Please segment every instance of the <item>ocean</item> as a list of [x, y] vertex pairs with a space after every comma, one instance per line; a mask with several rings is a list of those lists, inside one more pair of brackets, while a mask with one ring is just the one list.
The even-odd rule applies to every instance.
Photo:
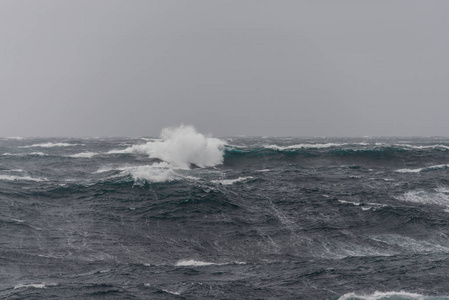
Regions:
[[0, 299], [331, 299], [338, 300], [449, 299], [449, 139], [440, 137], [362, 138], [231, 137], [218, 138], [202, 135], [189, 125], [164, 130], [159, 138], [0, 138]]

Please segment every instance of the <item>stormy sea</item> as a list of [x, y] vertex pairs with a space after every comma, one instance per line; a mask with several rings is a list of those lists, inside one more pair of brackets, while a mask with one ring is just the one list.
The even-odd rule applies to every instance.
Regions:
[[0, 299], [351, 299], [449, 299], [449, 138], [436, 137], [376, 138], [372, 137], [354, 138], [239, 137], [217, 138], [199, 133], [191, 125], [164, 129], [159, 137], [125, 138], [29, 138], [13, 137], [0, 139]]

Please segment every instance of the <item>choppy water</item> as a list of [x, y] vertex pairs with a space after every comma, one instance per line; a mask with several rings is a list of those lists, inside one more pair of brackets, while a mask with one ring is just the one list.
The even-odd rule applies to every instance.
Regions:
[[302, 138], [242, 138], [212, 139], [190, 132], [181, 132], [179, 137], [170, 132], [162, 139], [34, 139], [2, 138], [0, 144], [0, 298], [13, 299], [213, 299], [449, 299], [449, 138], [362, 138], [358, 139]]

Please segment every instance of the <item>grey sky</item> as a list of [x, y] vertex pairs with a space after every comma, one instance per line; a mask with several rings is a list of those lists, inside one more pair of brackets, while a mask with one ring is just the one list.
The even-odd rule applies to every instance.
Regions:
[[190, 1], [40, 0], [0, 0], [0, 136], [157, 136], [162, 128], [182, 123], [195, 125], [200, 132], [218, 136], [247, 135], [306, 136], [449, 135], [449, 1], [362, 1], [278, 1], [232, 1], [194, 0]]

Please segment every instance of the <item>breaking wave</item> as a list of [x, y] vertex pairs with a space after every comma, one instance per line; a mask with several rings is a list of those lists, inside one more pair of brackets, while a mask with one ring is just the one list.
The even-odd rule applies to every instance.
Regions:
[[113, 150], [108, 153], [130, 153], [145, 154], [152, 158], [156, 158], [164, 161], [175, 167], [185, 169], [189, 169], [191, 165], [203, 168], [206, 167], [212, 167], [223, 163], [224, 150], [225, 142], [219, 139], [205, 136], [197, 132], [193, 126], [182, 125], [175, 128], [166, 128], [162, 130], [161, 139], [154, 141], [150, 141], [142, 145], [134, 145], [123, 150]]
[[132, 177], [136, 183], [149, 182], [167, 182], [184, 179], [197, 179], [194, 177], [179, 173], [183, 170], [190, 170], [192, 165], [200, 168], [213, 167], [223, 163], [225, 147], [225, 142], [219, 139], [205, 136], [197, 131], [193, 126], [182, 125], [175, 128], [166, 128], [162, 130], [161, 139], [149, 139], [148, 143], [135, 145], [119, 150], [115, 149], [106, 153], [109, 154], [124, 154], [131, 153], [148, 155], [149, 158], [162, 160], [162, 162], [157, 162], [150, 165], [111, 168], [111, 167], [100, 169], [95, 173], [107, 172], [114, 169], [122, 171], [120, 175], [128, 175]]

